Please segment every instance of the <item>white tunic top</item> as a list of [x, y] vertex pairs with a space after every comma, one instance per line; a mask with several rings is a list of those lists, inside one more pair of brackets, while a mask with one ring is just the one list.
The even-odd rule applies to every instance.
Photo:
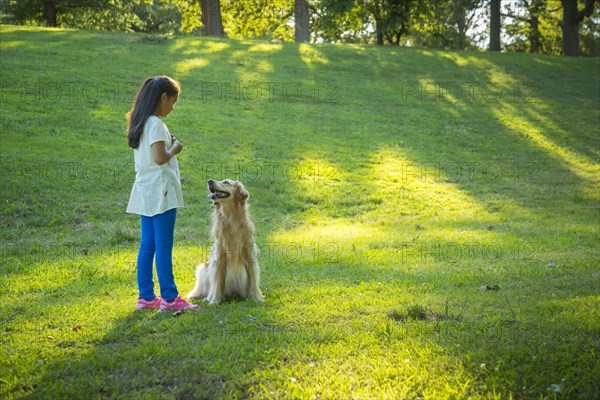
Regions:
[[156, 142], [163, 141], [167, 150], [171, 145], [171, 136], [164, 122], [158, 116], [150, 116], [145, 125], [138, 148], [134, 150], [134, 157], [136, 177], [132, 188], [126, 212], [150, 217], [167, 211], [171, 209], [184, 206], [180, 178], [180, 174], [176, 156], [172, 157], [169, 162], [159, 165], [155, 162], [152, 154], [151, 145]]

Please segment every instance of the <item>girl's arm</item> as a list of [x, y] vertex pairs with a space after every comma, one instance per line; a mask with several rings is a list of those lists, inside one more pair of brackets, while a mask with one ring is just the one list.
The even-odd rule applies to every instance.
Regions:
[[151, 148], [154, 161], [159, 165], [166, 163], [175, 155], [182, 151], [182, 146], [179, 141], [175, 140], [169, 149], [165, 149], [165, 142], [161, 141], [156, 142], [151, 145]]

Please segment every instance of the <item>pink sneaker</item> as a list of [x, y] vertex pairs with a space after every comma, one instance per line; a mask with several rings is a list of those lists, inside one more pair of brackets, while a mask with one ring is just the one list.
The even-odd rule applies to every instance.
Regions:
[[196, 311], [200, 309], [200, 305], [191, 304], [186, 301], [179, 296], [177, 296], [173, 301], [169, 302], [162, 300], [160, 304], [160, 311], [169, 311], [188, 310], [192, 310]]
[[149, 309], [157, 309], [160, 307], [162, 300], [160, 297], [156, 297], [156, 298], [150, 301], [148, 301], [142, 298], [139, 299], [136, 308], [136, 310]]

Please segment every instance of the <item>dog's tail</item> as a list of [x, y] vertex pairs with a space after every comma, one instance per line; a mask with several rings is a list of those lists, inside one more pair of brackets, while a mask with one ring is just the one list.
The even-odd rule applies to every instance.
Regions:
[[205, 272], [207, 265], [205, 263], [198, 266], [196, 270], [196, 284], [193, 290], [188, 293], [186, 297], [189, 298], [201, 298], [206, 296], [206, 293], [204, 293], [204, 286], [206, 285], [205, 278], [203, 272]]

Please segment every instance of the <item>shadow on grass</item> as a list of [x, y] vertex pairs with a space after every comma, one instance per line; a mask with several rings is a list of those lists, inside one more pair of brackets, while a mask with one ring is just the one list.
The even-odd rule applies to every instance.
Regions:
[[36, 390], [25, 398], [39, 398], [66, 397], [79, 398], [83, 395], [97, 397], [125, 395], [132, 398], [163, 397], [187, 399], [203, 399], [226, 398], [233, 394], [239, 398], [255, 383], [245, 379], [245, 374], [280, 350], [273, 343], [273, 331], [265, 322], [265, 309], [263, 305], [250, 302], [229, 302], [216, 307], [203, 306], [200, 312], [186, 312], [180, 315], [153, 311], [132, 312], [109, 323], [113, 326], [101, 338], [92, 340], [75, 340], [69, 345], [89, 350], [74, 354], [73, 358], [61, 357], [46, 366], [44, 375], [36, 385]]

